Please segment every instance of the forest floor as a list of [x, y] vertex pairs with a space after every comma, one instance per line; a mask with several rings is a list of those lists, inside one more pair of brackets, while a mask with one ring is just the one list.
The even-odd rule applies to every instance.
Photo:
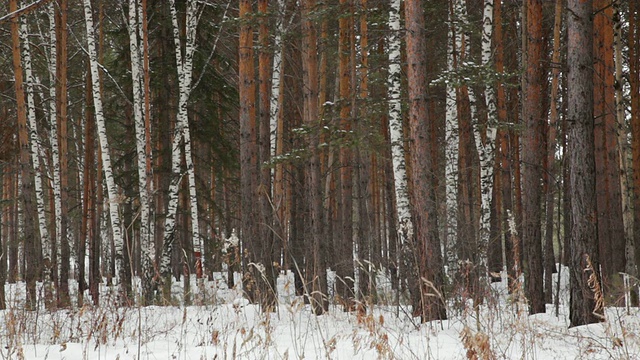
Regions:
[[[546, 313], [529, 316], [524, 303], [513, 300], [501, 283], [494, 283], [483, 305], [475, 308], [468, 302], [450, 303], [448, 308], [449, 320], [420, 324], [418, 320], [410, 317], [410, 310], [405, 306], [381, 305], [373, 307], [367, 314], [346, 313], [334, 305], [324, 316], [314, 316], [300, 298], [293, 295], [292, 277], [281, 276], [278, 282], [280, 304], [277, 313], [263, 314], [256, 306], [248, 304], [238, 289], [227, 289], [220, 277], [213, 281], [206, 281], [206, 298], [194, 297], [194, 301], [204, 305], [182, 305], [183, 286], [179, 283], [174, 284], [176, 306], [116, 307], [108, 289], [104, 289], [100, 307], [87, 306], [55, 311], [44, 310], [24, 311], [24, 284], [7, 284], [8, 309], [0, 312], [0, 359], [272, 359], [576, 359], [640, 359], [640, 312], [639, 308], [606, 307], [606, 322], [573, 328], [568, 327], [568, 291], [565, 270], [561, 282], [558, 315], [553, 305], [548, 305]], [[385, 287], [382, 280], [378, 282], [380, 299], [393, 298], [390, 287]]]

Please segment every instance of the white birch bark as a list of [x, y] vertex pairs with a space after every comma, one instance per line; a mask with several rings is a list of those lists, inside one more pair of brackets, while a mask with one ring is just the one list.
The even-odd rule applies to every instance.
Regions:
[[[474, 137], [480, 160], [481, 192], [481, 214], [479, 235], [481, 259], [482, 264], [486, 266], [486, 247], [488, 246], [490, 234], [490, 207], [493, 190], [493, 178], [494, 156], [496, 133], [496, 115], [495, 94], [489, 79], [484, 79], [487, 83], [485, 87], [485, 98], [487, 109], [487, 122], [485, 131], [486, 137], [484, 141], [482, 140], [481, 131], [475, 118], [473, 122], [474, 128]], [[483, 21], [482, 44], [482, 66], [488, 70], [491, 65], [491, 43], [493, 24], [493, 0], [485, 0], [484, 5]]]
[[[456, 262], [456, 258], [458, 206], [457, 199], [459, 168], [458, 170], [459, 152], [459, 129], [457, 107], [457, 95], [456, 87], [448, 80], [446, 88], [447, 95], [446, 102], [446, 118], [445, 126], [446, 146], [445, 144], [446, 208], [447, 213], [446, 220], [446, 240], [445, 251], [449, 266], [455, 266]], [[448, 55], [447, 64], [449, 73], [453, 73], [456, 70], [457, 60], [459, 60], [459, 50], [462, 45], [462, 35], [459, 30], [458, 21], [458, 15], [460, 11], [460, 0], [452, 0], [454, 4], [453, 8], [453, 13], [449, 13], [449, 21]]]
[[278, 0], [278, 24], [275, 36], [274, 47], [272, 79], [271, 84], [270, 113], [270, 135], [271, 139], [270, 146], [271, 159], [276, 156], [277, 130], [277, 123], [280, 110], [279, 108], [280, 86], [282, 70], [284, 62], [282, 58], [283, 46], [282, 35], [284, 32], [284, 17], [283, 15], [285, 8], [284, 0]]
[[389, 120], [390, 138], [392, 150], [392, 160], [394, 176], [394, 182], [396, 198], [396, 204], [398, 216], [398, 223], [399, 238], [402, 244], [406, 244], [412, 235], [412, 224], [410, 212], [405, 161], [404, 152], [405, 154], [401, 112], [401, 62], [400, 13], [400, 0], [392, 0], [389, 15], [389, 26], [390, 30], [388, 51], [389, 51], [388, 91], [389, 111]]
[[42, 175], [38, 148], [39, 144], [35, 110], [34, 91], [34, 80], [31, 61], [31, 54], [26, 19], [24, 16], [20, 18], [20, 29], [19, 33], [21, 38], [25, 77], [25, 88], [27, 100], [27, 110], [30, 151], [32, 163], [34, 171], [34, 185], [36, 197], [36, 201], [39, 231], [41, 236], [43, 253], [44, 258], [51, 259], [51, 247], [46, 220]]
[[49, 98], [49, 110], [50, 134], [50, 141], [52, 152], [53, 176], [54, 213], [55, 219], [55, 224], [54, 231], [56, 244], [60, 244], [60, 234], [62, 213], [61, 186], [61, 179], [60, 156], [58, 142], [58, 134], [56, 98], [57, 98], [56, 90], [57, 56], [57, 44], [55, 18], [55, 3], [50, 3], [48, 7], [49, 31], [50, 42], [49, 47]]
[[184, 146], [188, 178], [192, 221], [193, 245], [197, 260], [201, 262], [202, 246], [199, 231], [195, 176], [191, 149], [191, 145], [188, 121], [187, 105], [191, 90], [193, 55], [195, 51], [196, 28], [199, 19], [197, 5], [195, 1], [190, 0], [187, 5], [186, 24], [186, 37], [185, 54], [183, 59], [181, 47], [180, 33], [175, 5], [175, 0], [170, 0], [171, 14], [172, 19], [176, 61], [179, 83], [179, 102], [177, 118], [172, 145], [172, 180], [169, 190], [169, 202], [165, 224], [164, 242], [165, 246], [161, 267], [164, 274], [169, 273], [170, 257], [175, 227], [175, 220], [178, 202], [178, 191], [181, 178], [180, 163], [180, 145], [182, 140]]
[[83, 0], [84, 13], [87, 37], [87, 48], [90, 64], [90, 69], [92, 77], [92, 88], [96, 122], [101, 152], [104, 177], [106, 184], [111, 228], [115, 246], [116, 270], [115, 276], [118, 277], [123, 268], [123, 256], [124, 244], [119, 209], [119, 204], [120, 200], [114, 179], [110, 157], [109, 146], [106, 130], [101, 95], [98, 58], [97, 55], [91, 0]]
[[138, 5], [137, 0], [129, 0], [128, 24], [130, 52], [131, 52], [131, 69], [133, 89], [133, 108], [136, 136], [136, 149], [138, 166], [140, 206], [140, 240], [143, 257], [143, 270], [145, 279], [150, 279], [153, 275], [153, 265], [155, 250], [155, 241], [150, 235], [150, 228], [152, 225], [150, 219], [150, 200], [146, 167], [147, 163], [146, 142], [147, 142], [143, 111], [142, 65], [140, 53], [138, 30], [139, 24], [136, 18]]

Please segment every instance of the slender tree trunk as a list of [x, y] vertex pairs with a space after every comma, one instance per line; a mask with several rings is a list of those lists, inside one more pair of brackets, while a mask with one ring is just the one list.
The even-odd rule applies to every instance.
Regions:
[[560, 64], [560, 49], [563, 6], [562, 1], [556, 1], [554, 27], [552, 61], [551, 59], [552, 75], [550, 109], [547, 137], [547, 176], [548, 180], [546, 192], [546, 197], [544, 255], [544, 269], [545, 303], [551, 303], [552, 299], [552, 273], [556, 272], [555, 263], [555, 258], [553, 248], [553, 240], [555, 195], [558, 188], [556, 178], [556, 141], [557, 125], [560, 120], [558, 110], [559, 94]]
[[91, 73], [89, 70], [86, 75], [86, 90], [85, 133], [84, 138], [85, 142], [84, 171], [83, 211], [82, 224], [82, 235], [80, 241], [88, 243], [89, 265], [89, 290], [94, 306], [99, 306], [99, 286], [101, 279], [99, 267], [100, 261], [100, 246], [98, 238], [99, 227], [99, 223], [97, 207], [97, 188], [103, 185], [97, 182], [95, 151], [95, 122], [91, 88], [92, 80]]
[[[456, 255], [457, 237], [458, 201], [457, 197], [459, 172], [458, 168], [459, 156], [459, 135], [458, 126], [457, 95], [458, 91], [453, 84], [447, 82], [447, 87], [445, 131], [446, 145], [445, 153], [446, 201], [446, 219], [445, 258], [444, 263], [451, 268], [457, 266]], [[452, 72], [457, 69], [459, 58], [460, 47], [462, 43], [462, 35], [459, 25], [458, 15], [460, 11], [461, 2], [458, 0], [449, 0], [449, 30], [447, 60], [448, 71]]]
[[[492, 84], [486, 84], [484, 94], [487, 111], [487, 122], [484, 129], [480, 128], [479, 124], [475, 123], [474, 136], [476, 145], [480, 159], [481, 203], [481, 212], [479, 234], [479, 241], [481, 256], [481, 264], [486, 274], [487, 258], [487, 252], [490, 245], [490, 224], [492, 195], [493, 191], [495, 146], [496, 134], [496, 105], [495, 92]], [[484, 4], [483, 19], [482, 46], [482, 64], [486, 67], [491, 67], [492, 59], [492, 47], [494, 0], [485, 0]]]
[[353, 310], [355, 297], [353, 292], [354, 288], [353, 243], [353, 206], [352, 155], [349, 145], [350, 133], [352, 129], [351, 122], [351, 75], [350, 56], [351, 48], [350, 36], [352, 31], [351, 24], [350, 4], [349, 0], [340, 0], [340, 6], [338, 50], [339, 64], [338, 74], [339, 78], [339, 96], [340, 120], [339, 127], [343, 135], [343, 142], [339, 151], [340, 177], [340, 217], [342, 225], [338, 235], [334, 237], [336, 254], [336, 292], [345, 311]]
[[[43, 251], [45, 259], [50, 259], [50, 241], [45, 210], [45, 200], [42, 176], [42, 169], [40, 163], [39, 144], [39, 140], [36, 117], [34, 86], [34, 79], [32, 67], [31, 52], [26, 19], [21, 16], [20, 23], [20, 33], [25, 74], [26, 80], [25, 87], [27, 102], [27, 113], [29, 134], [30, 156], [33, 167], [34, 181], [34, 185], [36, 201], [37, 218], [40, 242], [37, 246], [39, 248], [37, 257], [30, 260], [40, 264]], [[42, 275], [39, 272], [38, 278]]]
[[634, 274], [635, 259], [633, 251], [633, 227], [632, 192], [630, 189], [629, 178], [628, 151], [630, 148], [628, 138], [628, 129], [625, 117], [625, 99], [623, 93], [623, 63], [624, 61], [622, 53], [623, 43], [622, 24], [621, 1], [615, 1], [613, 17], [614, 35], [615, 77], [615, 102], [618, 143], [618, 147], [621, 187], [620, 185], [622, 212], [625, 242], [625, 261], [626, 267], [625, 272]]
[[[277, 26], [274, 42], [274, 49], [271, 82], [270, 121], [271, 143], [271, 156], [277, 158], [283, 154], [284, 138], [284, 115], [282, 110], [284, 99], [284, 83], [283, 79], [284, 71], [284, 62], [283, 58], [284, 48], [283, 38], [285, 26], [284, 27], [285, 18], [284, 14], [285, 10], [285, 4], [284, 0], [277, 0], [277, 8], [278, 15], [276, 16]], [[273, 173], [273, 189], [272, 191], [274, 211], [273, 221], [276, 239], [276, 243], [280, 242], [280, 246], [284, 255], [284, 263], [288, 263], [286, 252], [287, 238], [286, 232], [287, 226], [285, 219], [286, 212], [285, 207], [286, 199], [285, 201], [284, 165], [280, 162], [276, 162]], [[285, 265], [284, 269], [289, 269]]]
[[327, 308], [327, 285], [325, 261], [321, 252], [323, 247], [321, 243], [325, 230], [322, 207], [322, 191], [320, 173], [320, 161], [318, 153], [319, 141], [319, 130], [317, 126], [320, 120], [318, 116], [318, 55], [317, 33], [315, 21], [309, 16], [316, 6], [315, 0], [304, 0], [301, 5], [302, 29], [303, 36], [302, 43], [302, 60], [303, 84], [305, 84], [303, 91], [303, 123], [311, 130], [307, 136], [306, 145], [311, 153], [306, 161], [304, 173], [304, 189], [309, 211], [307, 223], [311, 244], [306, 248], [305, 257], [306, 267], [305, 271], [307, 292], [313, 312], [317, 315], [323, 314]]
[[[411, 217], [408, 190], [408, 180], [406, 171], [405, 142], [402, 117], [401, 88], [401, 64], [402, 60], [401, 49], [400, 17], [401, 5], [401, 0], [393, 0], [391, 4], [391, 9], [389, 13], [389, 23], [390, 33], [388, 51], [389, 60], [388, 81], [389, 124], [393, 178], [394, 183], [396, 219], [397, 223], [396, 228], [398, 235], [398, 241], [403, 253], [408, 248], [413, 235], [413, 222]], [[394, 260], [396, 274], [398, 276], [401, 259], [405, 255], [397, 254]], [[408, 269], [410, 273], [414, 269]]]
[[526, 24], [527, 36], [525, 85], [523, 107], [523, 115], [525, 128], [522, 141], [523, 188], [527, 190], [522, 192], [523, 202], [523, 254], [527, 260], [524, 264], [524, 268], [527, 297], [529, 301], [531, 314], [545, 312], [542, 257], [541, 218], [540, 206], [541, 202], [541, 174], [542, 158], [539, 149], [542, 144], [542, 124], [543, 120], [542, 105], [542, 82], [546, 80], [541, 66], [543, 45], [542, 28], [542, 0], [529, 0], [527, 7], [527, 20]]
[[67, 88], [68, 80], [68, 53], [67, 46], [68, 32], [67, 28], [68, 20], [68, 0], [62, 0], [58, 2], [59, 14], [56, 18], [57, 22], [57, 80], [57, 112], [58, 144], [60, 164], [60, 221], [58, 240], [52, 254], [54, 267], [53, 271], [54, 281], [57, 286], [57, 294], [59, 306], [69, 306], [67, 295], [69, 292], [68, 284], [69, 272], [69, 238], [68, 234], [69, 224], [68, 214], [69, 208], [69, 194], [68, 125], [68, 92]]
[[[632, 164], [640, 164], [640, 58], [640, 4], [632, 0], [629, 4], [629, 30], [628, 34], [629, 62], [629, 77], [631, 100], [631, 110], [632, 154]], [[640, 171], [634, 167], [633, 174], [633, 205], [634, 213], [633, 228], [636, 275], [640, 269]]]
[[[171, 254], [172, 254], [176, 223], [176, 216], [178, 205], [178, 195], [182, 176], [180, 171], [181, 159], [181, 146], [183, 146], [188, 180], [189, 199], [191, 215], [191, 227], [196, 268], [201, 269], [202, 265], [201, 251], [202, 247], [199, 229], [199, 222], [194, 168], [188, 119], [187, 107], [191, 90], [193, 57], [195, 50], [196, 30], [199, 17], [198, 5], [193, 1], [188, 1], [187, 5], [185, 25], [186, 33], [185, 49], [183, 58], [175, 0], [170, 1], [171, 17], [173, 28], [174, 49], [176, 62], [176, 67], [178, 71], [179, 93], [178, 112], [176, 119], [176, 124], [173, 132], [172, 151], [172, 178], [169, 190], [169, 201], [166, 214], [163, 243], [163, 255], [161, 263], [161, 272], [165, 282], [165, 298], [168, 294], [166, 286], [170, 286], [171, 281], [170, 274]], [[199, 279], [199, 288], [202, 284], [201, 279]]]
[[101, 150], [102, 164], [107, 187], [109, 206], [109, 212], [111, 223], [111, 228], [115, 245], [116, 273], [121, 279], [124, 279], [124, 266], [123, 262], [124, 242], [119, 211], [120, 196], [119, 196], [114, 179], [109, 150], [109, 145], [106, 130], [101, 96], [101, 92], [97, 56], [92, 9], [90, 0], [84, 0], [84, 12], [88, 46], [88, 51], [91, 69], [93, 98], [97, 128]]
[[138, 36], [141, 19], [137, 18], [139, 4], [135, 0], [129, 0], [128, 19], [129, 43], [131, 58], [131, 68], [133, 99], [133, 111], [135, 127], [138, 182], [138, 190], [140, 201], [140, 235], [139, 239], [142, 249], [142, 266], [143, 270], [142, 277], [143, 298], [149, 301], [153, 291], [152, 279], [154, 275], [155, 243], [152, 233], [150, 192], [149, 187], [150, 183], [147, 178], [148, 172], [148, 166], [150, 162], [147, 144], [151, 141], [147, 136], [148, 127], [145, 123], [145, 100], [144, 93], [145, 73], [141, 56]]
[[54, 223], [49, 252], [49, 259], [44, 258], [45, 273], [45, 277], [49, 277], [56, 286], [57, 271], [56, 264], [54, 261], [57, 257], [55, 253], [58, 245], [61, 241], [62, 208], [61, 185], [61, 163], [58, 124], [57, 117], [59, 101], [57, 101], [58, 95], [58, 90], [65, 91], [59, 88], [58, 79], [58, 61], [59, 53], [57, 45], [58, 39], [58, 31], [56, 23], [56, 8], [55, 3], [50, 3], [48, 9], [50, 43], [49, 50], [49, 76], [50, 80], [49, 91], [49, 113], [50, 137], [53, 180], [52, 184], [53, 200]]
[[[0, 255], [0, 310], [6, 310], [6, 297], [5, 286], [7, 278], [8, 251], [9, 235], [10, 210], [8, 208], [0, 214], [0, 221], [2, 222], [0, 225], [0, 251], [2, 255]], [[9, 203], [10, 186], [12, 177], [9, 174], [10, 166], [4, 166], [0, 171], [1, 192], [0, 197], [4, 203]], [[4, 123], [8, 122], [7, 111], [5, 107], [0, 113], [0, 120]]]
[[[258, 275], [261, 295], [260, 301], [264, 311], [270, 311], [275, 310], [276, 302], [276, 280], [278, 273], [273, 263], [279, 256], [280, 252], [274, 241], [275, 237], [271, 227], [273, 216], [271, 203], [273, 199], [271, 172], [270, 162], [271, 158], [270, 110], [271, 102], [269, 82], [271, 78], [271, 59], [269, 47], [270, 43], [269, 36], [269, 28], [266, 16], [261, 20], [259, 28], [259, 37], [260, 51], [258, 56], [259, 102], [259, 135], [258, 140], [259, 154], [258, 175], [259, 186], [257, 190], [257, 198], [259, 205], [260, 222], [257, 226], [259, 237], [254, 239], [259, 241], [259, 251], [255, 258], [265, 267]], [[268, 0], [258, 0], [258, 13], [268, 14]]]
[[593, 124], [593, 35], [592, 0], [569, 0], [567, 4], [568, 10], [568, 82], [568, 132], [571, 208], [572, 218], [570, 255], [570, 280], [571, 284], [570, 311], [570, 326], [577, 326], [600, 321], [602, 309], [598, 307], [592, 288], [589, 284], [591, 277], [600, 282], [597, 244], [595, 183]]
[[241, 205], [242, 223], [241, 238], [247, 250], [243, 255], [246, 259], [244, 266], [243, 287], [251, 302], [259, 303], [263, 295], [261, 291], [265, 288], [259, 285], [262, 284], [260, 263], [258, 259], [262, 250], [259, 237], [258, 225], [260, 209], [256, 207], [260, 175], [258, 167], [258, 133], [255, 68], [254, 61], [254, 40], [253, 28], [250, 20], [253, 10], [251, 1], [240, 0], [240, 17], [242, 21], [240, 29], [239, 56], [240, 134], [240, 167]]
[[[18, 18], [14, 16], [11, 20], [12, 54], [17, 107], [18, 143], [20, 147], [19, 151], [21, 183], [22, 187], [19, 193], [19, 198], [22, 205], [22, 233], [24, 237], [24, 258], [34, 260], [37, 243], [35, 226], [36, 212], [33, 202], [33, 179], [29, 145], [29, 132], [27, 120], [27, 112], [24, 88], [24, 79], [20, 49], [20, 31]], [[34, 261], [28, 261], [24, 276], [27, 291], [26, 298], [26, 308], [35, 311], [37, 302], [36, 295], [36, 282], [38, 275], [38, 270]], [[10, 13], [17, 10], [17, 0], [10, 0], [9, 5]]]

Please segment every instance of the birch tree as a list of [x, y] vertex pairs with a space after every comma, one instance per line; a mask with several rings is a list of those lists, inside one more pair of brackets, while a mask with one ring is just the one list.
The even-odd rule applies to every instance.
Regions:
[[59, 13], [56, 18], [57, 24], [57, 40], [56, 73], [57, 81], [56, 93], [57, 107], [58, 145], [60, 164], [60, 223], [58, 241], [56, 245], [56, 251], [53, 255], [60, 272], [58, 279], [57, 268], [54, 272], [55, 281], [58, 286], [58, 299], [61, 305], [67, 305], [68, 300], [69, 256], [68, 226], [69, 220], [69, 163], [68, 128], [68, 51], [67, 47], [68, 39], [68, 0], [58, 0]]
[[[34, 221], [36, 214], [32, 200], [33, 192], [33, 177], [31, 171], [32, 167], [30, 155], [29, 133], [26, 103], [24, 89], [24, 77], [21, 57], [20, 42], [20, 26], [17, 15], [11, 18], [12, 58], [14, 74], [14, 83], [16, 96], [18, 133], [19, 155], [21, 183], [22, 188], [18, 194], [22, 208], [22, 228], [24, 239], [24, 256], [31, 261], [25, 261], [25, 268], [24, 279], [26, 283], [26, 307], [30, 310], [36, 309], [37, 300], [36, 283], [39, 271], [35, 255], [37, 241]], [[10, 12], [16, 12], [18, 7], [17, 0], [9, 0], [9, 6]]]
[[87, 38], [87, 50], [89, 58], [92, 83], [93, 100], [95, 112], [95, 117], [101, 151], [102, 163], [106, 185], [108, 198], [109, 216], [111, 223], [111, 230], [115, 245], [116, 275], [123, 279], [124, 277], [121, 272], [124, 270], [123, 261], [124, 241], [122, 231], [122, 223], [120, 218], [119, 209], [120, 197], [115, 182], [111, 163], [110, 148], [106, 131], [101, 92], [99, 73], [99, 67], [96, 46], [92, 8], [90, 0], [83, 0], [84, 13]]
[[[55, 3], [50, 3], [47, 12], [49, 23], [49, 84], [49, 115], [50, 137], [52, 165], [53, 165], [52, 174], [52, 186], [54, 201], [54, 218], [53, 235], [51, 241], [51, 247], [49, 255], [52, 263], [55, 256], [51, 251], [55, 251], [57, 247], [56, 244], [60, 244], [61, 240], [62, 212], [60, 153], [59, 148], [57, 113], [57, 76], [58, 70], [57, 63], [58, 59]], [[48, 271], [57, 273], [57, 269], [50, 264]], [[57, 274], [52, 273], [51, 276], [55, 280]]]
[[[488, 117], [485, 125], [485, 129], [481, 129], [477, 121], [473, 122], [474, 126], [474, 138], [480, 160], [481, 209], [478, 236], [481, 256], [480, 257], [481, 266], [486, 268], [487, 262], [486, 253], [489, 245], [490, 231], [490, 211], [493, 188], [494, 153], [496, 134], [496, 112], [495, 95], [492, 83], [487, 79], [484, 91]], [[482, 64], [485, 69], [490, 69], [492, 65], [492, 54], [491, 43], [493, 27], [493, 20], [494, 0], [485, 0], [483, 14], [482, 39]]]
[[[398, 238], [402, 248], [406, 247], [413, 235], [413, 226], [410, 212], [405, 159], [405, 154], [402, 118], [401, 85], [401, 47], [400, 18], [401, 0], [392, 0], [389, 15], [388, 60], [389, 60], [388, 79], [389, 126], [392, 160], [397, 219]], [[400, 259], [393, 259], [394, 263], [398, 263]]]
[[45, 211], [43, 182], [42, 177], [42, 171], [40, 163], [39, 149], [39, 139], [36, 120], [34, 93], [34, 75], [33, 77], [31, 54], [26, 19], [24, 16], [20, 18], [20, 35], [22, 47], [23, 60], [24, 64], [23, 66], [26, 79], [25, 87], [27, 100], [27, 113], [29, 133], [30, 156], [34, 171], [34, 184], [36, 199], [36, 203], [38, 226], [44, 254], [44, 258], [50, 260], [50, 252], [51, 246], [47, 227], [47, 223]]
[[184, 151], [186, 162], [186, 171], [189, 183], [189, 194], [194, 252], [197, 268], [201, 268], [202, 263], [201, 252], [201, 242], [199, 232], [195, 177], [191, 147], [191, 141], [188, 122], [187, 106], [191, 91], [193, 56], [195, 51], [196, 29], [199, 18], [197, 2], [191, 0], [187, 2], [186, 23], [186, 34], [185, 49], [183, 58], [175, 0], [171, 0], [170, 3], [176, 64], [178, 73], [179, 91], [179, 100], [176, 124], [173, 132], [172, 151], [172, 177], [169, 189], [169, 203], [165, 222], [164, 235], [164, 248], [161, 266], [161, 272], [166, 281], [170, 284], [170, 270], [171, 260], [170, 256], [172, 251], [178, 203], [178, 193], [182, 177], [181, 172], [181, 145], [184, 146]]
[[150, 209], [149, 182], [147, 178], [147, 170], [150, 160], [147, 155], [146, 146], [148, 142], [143, 109], [144, 105], [143, 92], [143, 79], [139, 33], [140, 19], [136, 17], [139, 11], [139, 3], [135, 0], [129, 0], [128, 19], [129, 44], [131, 56], [131, 72], [133, 88], [133, 110], [135, 125], [138, 180], [138, 185], [140, 200], [140, 240], [142, 248], [143, 264], [143, 290], [149, 295], [154, 268], [155, 252], [155, 242], [150, 230], [152, 226], [150, 216]]
[[[459, 140], [457, 102], [457, 89], [452, 80], [448, 80], [446, 86], [447, 97], [446, 98], [446, 114], [445, 127], [446, 149], [445, 147], [446, 205], [447, 212], [446, 223], [445, 254], [446, 256], [445, 263], [450, 266], [456, 266], [456, 252], [455, 250], [457, 242], [458, 195], [458, 174]], [[460, 0], [449, 0], [449, 30], [447, 60], [447, 69], [450, 74], [454, 72], [459, 64], [460, 56], [460, 51], [462, 44], [462, 34], [459, 24], [459, 18], [462, 4]]]

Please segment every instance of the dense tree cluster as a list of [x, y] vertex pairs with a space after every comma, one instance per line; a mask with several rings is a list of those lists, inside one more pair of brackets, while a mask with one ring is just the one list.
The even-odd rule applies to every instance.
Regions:
[[[69, 279], [75, 279], [97, 304], [101, 282], [118, 287], [120, 305], [171, 303], [171, 279], [196, 280], [199, 288], [216, 272], [240, 273], [245, 296], [268, 311], [276, 307], [276, 278], [286, 270], [296, 274], [296, 290], [319, 316], [332, 303], [357, 312], [382, 301], [408, 302], [422, 321], [446, 318], [450, 299], [470, 299], [479, 306], [491, 281], [509, 281], [513, 290], [522, 285], [531, 313], [543, 312], [555, 293], [551, 274], [567, 266], [571, 280], [571, 325], [601, 321], [601, 303], [615, 304], [623, 299], [623, 276], [637, 278], [640, 255], [640, 50], [640, 9], [636, 1], [606, 0], [435, 0], [232, 1], [222, 0], [121, 1], [99, 0], [10, 0], [0, 11], [0, 189], [0, 307], [5, 307], [3, 283], [23, 281], [28, 285], [27, 308], [36, 308], [36, 282], [43, 281], [48, 307], [70, 307]], [[377, 280], [391, 278], [396, 299], [375, 292]], [[135, 297], [136, 277], [142, 281], [140, 300]], [[335, 272], [336, 282], [328, 282], [327, 271]]]

